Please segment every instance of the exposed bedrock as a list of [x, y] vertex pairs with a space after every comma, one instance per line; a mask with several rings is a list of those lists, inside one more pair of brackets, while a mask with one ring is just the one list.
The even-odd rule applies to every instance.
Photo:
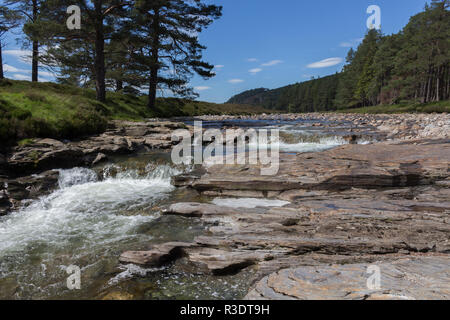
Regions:
[[284, 153], [280, 155], [279, 172], [273, 176], [261, 176], [260, 166], [242, 165], [212, 165], [207, 168], [207, 173], [198, 179], [186, 180], [184, 176], [174, 179], [174, 184], [180, 186], [189, 185], [201, 192], [255, 191], [260, 192], [281, 192], [293, 190], [344, 190], [354, 187], [371, 189], [378, 188], [406, 187], [439, 183], [446, 183], [449, 176], [450, 140], [419, 140], [404, 142], [388, 142], [365, 145], [346, 145], [327, 151], [314, 153], [290, 154]]
[[[417, 257], [397, 260], [390, 262], [383, 262], [376, 264], [354, 264], [325, 266], [303, 267], [282, 270], [271, 274], [259, 281], [247, 295], [245, 299], [254, 300], [269, 299], [281, 300], [318, 300], [328, 299], [351, 300], [413, 300], [417, 299], [434, 300], [448, 300], [450, 296], [450, 268], [450, 257], [436, 256], [438, 257]], [[379, 287], [368, 286], [367, 282], [370, 275], [367, 271], [371, 265], [378, 267], [380, 272], [380, 280]]]
[[[171, 257], [166, 263], [182, 256], [213, 274], [231, 274], [248, 267], [254, 268], [254, 281], [262, 279], [246, 298], [287, 299], [319, 298], [356, 299], [436, 298], [448, 297], [449, 278], [448, 273], [450, 246], [450, 201], [449, 174], [450, 142], [446, 140], [420, 140], [400, 143], [381, 143], [370, 145], [347, 145], [323, 152], [293, 155], [281, 153], [279, 174], [272, 176], [259, 176], [259, 166], [212, 166], [205, 168], [204, 174], [181, 176], [173, 181], [178, 185], [194, 188], [206, 196], [268, 198], [289, 201], [288, 205], [281, 207], [258, 206], [251, 208], [200, 203], [175, 203], [163, 213], [199, 219], [209, 226], [205, 235], [197, 237], [192, 243], [177, 245], [184, 254]], [[373, 263], [381, 264], [386, 273], [387, 286], [381, 291], [363, 289], [361, 280], [354, 275], [363, 275], [367, 266]], [[420, 280], [414, 287], [408, 287], [408, 280], [392, 280], [393, 273], [416, 277]], [[134, 259], [130, 253], [124, 253], [121, 259], [128, 257], [127, 262], [141, 264], [141, 259]], [[420, 287], [438, 282], [442, 283], [433, 291]], [[297, 272], [302, 276], [293, 280], [290, 275]], [[430, 271], [434, 272], [429, 279], [424, 277]], [[152, 249], [159, 253], [161, 246], [156, 246]], [[323, 288], [317, 284], [323, 282], [327, 285]], [[355, 280], [346, 286], [347, 279]]]

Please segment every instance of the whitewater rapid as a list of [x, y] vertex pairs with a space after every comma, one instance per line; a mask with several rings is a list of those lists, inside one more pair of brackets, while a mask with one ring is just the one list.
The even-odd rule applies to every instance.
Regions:
[[[175, 188], [169, 183], [172, 176], [182, 172], [167, 165], [146, 167], [144, 174], [132, 169], [125, 170], [112, 166], [106, 167], [100, 177], [93, 169], [77, 168], [66, 170], [59, 170], [59, 188], [51, 194], [33, 202], [26, 207], [0, 219], [0, 280], [9, 279], [19, 285], [21, 293], [35, 295], [48, 290], [49, 282], [60, 282], [54, 274], [59, 272], [60, 277], [64, 276], [63, 270], [67, 265], [80, 263], [86, 255], [102, 257], [124, 244], [151, 239], [151, 235], [140, 234], [136, 229], [158, 217], [158, 213], [150, 209], [154, 204], [168, 197]], [[54, 273], [49, 278], [48, 273]]]

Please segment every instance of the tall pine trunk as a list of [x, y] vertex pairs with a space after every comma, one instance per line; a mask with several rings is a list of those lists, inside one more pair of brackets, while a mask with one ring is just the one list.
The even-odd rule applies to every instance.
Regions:
[[116, 92], [118, 92], [122, 90], [123, 88], [123, 81], [121, 80], [116, 80]]
[[150, 67], [150, 78], [149, 89], [148, 106], [151, 110], [155, 108], [156, 98], [156, 94], [158, 82], [158, 75], [159, 67], [158, 63], [159, 59], [159, 10], [160, 9], [156, 8], [154, 18], [151, 27], [153, 35], [152, 44], [151, 55], [152, 59], [152, 63]]
[[32, 60], [32, 82], [38, 82], [38, 64], [39, 50], [39, 46], [37, 41], [33, 41]]
[[2, 58], [2, 44], [0, 39], [0, 80], [4, 79], [3, 63]]
[[[37, 40], [33, 40], [32, 43], [32, 82], [38, 82], [38, 67], [39, 49], [39, 45]], [[33, 0], [32, 2], [33, 10], [33, 23], [35, 23], [37, 19], [38, 13], [38, 9], [37, 0]]]
[[103, 23], [102, 2], [97, 0], [95, 3], [95, 15], [97, 18], [96, 28], [95, 51], [95, 63], [94, 61], [96, 92], [97, 100], [101, 102], [105, 102], [106, 100], [105, 67], [105, 63], [104, 48], [105, 44], [104, 35]]

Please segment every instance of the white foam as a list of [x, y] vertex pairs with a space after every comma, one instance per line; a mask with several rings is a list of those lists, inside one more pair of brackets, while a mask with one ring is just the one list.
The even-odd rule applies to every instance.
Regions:
[[224, 206], [234, 208], [245, 208], [268, 207], [282, 207], [291, 203], [287, 201], [275, 200], [266, 199], [250, 198], [215, 198], [212, 203], [219, 206]]
[[113, 178], [109, 178], [103, 181], [97, 181], [95, 172], [88, 169], [79, 169], [61, 170], [59, 183], [60, 188], [50, 195], [33, 202], [27, 207], [0, 219], [0, 258], [10, 253], [22, 251], [37, 244], [58, 248], [69, 245], [74, 241], [86, 249], [116, 242], [133, 236], [133, 231], [137, 226], [154, 219], [155, 215], [128, 215], [130, 210], [147, 210], [158, 200], [166, 197], [174, 188], [170, 183], [170, 178], [176, 171], [167, 166], [159, 166], [146, 176], [139, 179], [128, 177], [126, 172]]
[[276, 141], [274, 140], [266, 144], [259, 143], [257, 144], [249, 144], [249, 148], [252, 150], [261, 149], [271, 150], [271, 145], [278, 144], [279, 151], [286, 152], [296, 152], [300, 153], [309, 152], [315, 152], [327, 150], [338, 146], [343, 145], [349, 143], [340, 137], [337, 136], [333, 137], [324, 137], [319, 140], [319, 142], [308, 142], [288, 143], [281, 141]]

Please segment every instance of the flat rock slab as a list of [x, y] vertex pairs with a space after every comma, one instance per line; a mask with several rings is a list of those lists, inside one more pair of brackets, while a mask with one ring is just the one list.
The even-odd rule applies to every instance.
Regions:
[[382, 188], [405, 187], [420, 185], [426, 185], [446, 180], [449, 176], [450, 140], [419, 140], [399, 143], [390, 143], [386, 142], [367, 145], [346, 145], [327, 151], [314, 153], [290, 154], [280, 154], [279, 171], [275, 176], [261, 176], [261, 165], [214, 165], [207, 167], [207, 173], [189, 185], [201, 192], [222, 192], [230, 190], [239, 191], [279, 192], [304, 189], [309, 190], [345, 190], [353, 187], [362, 188]]
[[184, 253], [183, 249], [194, 245], [190, 243], [174, 242], [154, 246], [151, 250], [145, 251], [128, 251], [123, 253], [119, 258], [119, 262], [126, 264], [134, 264], [146, 266], [158, 267], [168, 263], [177, 259], [183, 255]]
[[[422, 299], [427, 300], [450, 299], [450, 256], [436, 256], [419, 258], [401, 259], [396, 261], [367, 264], [356, 264], [325, 266], [303, 267], [286, 269], [273, 273], [259, 281], [254, 288], [247, 294], [246, 299], [253, 300], [267, 299], [272, 300], [406, 300]], [[369, 266], [376, 266], [380, 272], [380, 288], [374, 288], [375, 283], [367, 279], [373, 275], [373, 271], [368, 272]]]

